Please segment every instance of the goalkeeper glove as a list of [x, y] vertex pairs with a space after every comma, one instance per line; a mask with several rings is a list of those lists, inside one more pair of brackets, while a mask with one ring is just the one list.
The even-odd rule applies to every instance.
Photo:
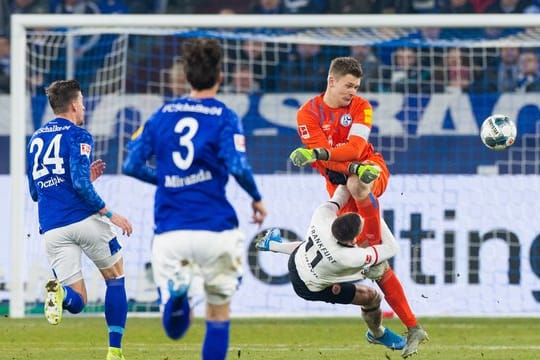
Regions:
[[329, 153], [326, 149], [322, 148], [308, 149], [302, 148], [298, 148], [293, 150], [289, 156], [292, 162], [295, 166], [302, 167], [306, 165], [314, 162], [317, 160], [329, 160]]
[[365, 278], [377, 281], [381, 280], [384, 274], [389, 267], [388, 261], [384, 260], [386, 261], [384, 261], [380, 263], [364, 269], [363, 274]]
[[363, 183], [368, 184], [375, 180], [379, 177], [381, 171], [380, 167], [374, 164], [364, 163], [366, 164], [352, 162], [349, 166], [349, 172], [358, 176]]

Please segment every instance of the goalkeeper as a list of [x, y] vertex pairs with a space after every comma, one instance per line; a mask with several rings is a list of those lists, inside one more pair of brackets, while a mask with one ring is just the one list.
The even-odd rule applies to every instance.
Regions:
[[[331, 199], [318, 207], [313, 214], [307, 233], [307, 241], [283, 242], [278, 229], [271, 229], [256, 239], [256, 247], [260, 250], [290, 254], [288, 265], [292, 286], [297, 295], [308, 301], [322, 301], [330, 303], [361, 305], [362, 316], [368, 327], [367, 337], [371, 343], [383, 345], [393, 350], [402, 350], [406, 343], [405, 338], [382, 326], [381, 295], [378, 291], [364, 284], [355, 282], [365, 278], [366, 269], [387, 260], [398, 252], [398, 244], [386, 225], [382, 232], [382, 243], [365, 248], [355, 247], [355, 240], [365, 223], [357, 213], [351, 212], [337, 216], [338, 211], [348, 201], [350, 194], [344, 186], [339, 186]], [[348, 186], [353, 185], [354, 180], [352, 176]]]
[[[331, 197], [338, 185], [346, 183], [349, 175], [354, 174], [360, 177], [357, 199], [352, 199], [340, 210], [340, 214], [347, 212], [357, 212], [366, 221], [361, 235], [357, 237], [357, 244], [362, 246], [379, 244], [381, 240], [380, 235], [381, 223], [378, 199], [386, 189], [390, 175], [382, 155], [374, 150], [373, 146], [368, 140], [372, 126], [372, 106], [367, 100], [357, 95], [363, 73], [360, 65], [356, 59], [349, 57], [338, 57], [331, 62], [327, 80], [327, 87], [325, 92], [307, 101], [297, 112], [297, 123], [299, 136], [307, 149], [296, 149], [291, 155], [291, 159], [296, 166], [304, 166], [311, 164], [325, 177], [327, 191]], [[426, 339], [427, 335], [418, 322], [408, 303], [404, 290], [398, 278], [390, 267], [385, 267], [382, 276], [377, 278], [377, 283], [385, 295], [385, 299], [408, 329], [407, 344], [403, 351], [403, 358], [416, 352], [419, 344]]]

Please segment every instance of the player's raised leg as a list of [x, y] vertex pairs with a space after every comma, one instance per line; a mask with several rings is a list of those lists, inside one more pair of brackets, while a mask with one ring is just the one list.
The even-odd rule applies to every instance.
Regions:
[[192, 278], [191, 266], [187, 262], [183, 264], [179, 264], [172, 277], [168, 279], [167, 287], [170, 296], [164, 306], [162, 324], [168, 337], [175, 340], [179, 339], [186, 333], [190, 326], [192, 317], [188, 295], [188, 293]]
[[401, 350], [405, 345], [405, 339], [388, 328], [382, 327], [382, 312], [380, 305], [382, 298], [379, 292], [378, 292], [373, 289], [368, 290], [376, 293], [369, 302], [361, 307], [362, 311], [362, 317], [368, 326], [368, 330], [366, 333], [366, 338], [369, 343], [383, 345], [393, 350]]

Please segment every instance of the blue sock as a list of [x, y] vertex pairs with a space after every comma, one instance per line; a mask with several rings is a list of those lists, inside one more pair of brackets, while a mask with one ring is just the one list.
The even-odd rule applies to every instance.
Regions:
[[202, 350], [202, 360], [224, 360], [227, 354], [229, 342], [229, 334], [230, 320], [222, 322], [220, 321], [206, 321], [206, 333]]
[[163, 315], [162, 323], [167, 336], [172, 339], [176, 340], [182, 337], [188, 329], [190, 325], [190, 308], [187, 296], [181, 297], [170, 297], [165, 305]]
[[105, 309], [105, 316], [108, 327], [109, 335], [109, 346], [112, 347], [120, 348], [126, 322], [127, 314], [127, 297], [126, 295], [124, 278], [120, 278], [118, 279], [112, 279], [106, 280]]
[[81, 295], [73, 290], [70, 286], [63, 286], [64, 292], [63, 308], [69, 312], [75, 314], [79, 313], [83, 310], [85, 306], [84, 301]]

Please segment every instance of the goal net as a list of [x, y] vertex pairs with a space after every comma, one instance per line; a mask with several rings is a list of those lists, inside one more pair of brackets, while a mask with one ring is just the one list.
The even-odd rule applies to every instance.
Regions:
[[[197, 36], [220, 38], [224, 52], [224, 79], [218, 96], [241, 116], [246, 135], [248, 154], [270, 211], [268, 226], [282, 227], [288, 240], [303, 239], [311, 212], [325, 197], [323, 180], [309, 169], [295, 169], [287, 159], [290, 151], [301, 144], [295, 125], [295, 111], [309, 98], [325, 90], [328, 65], [337, 56], [353, 56], [361, 62], [364, 72], [360, 93], [374, 106], [374, 123], [370, 141], [383, 154], [395, 178], [382, 201], [385, 218], [398, 238], [408, 243], [394, 266], [409, 291], [448, 291], [462, 268], [469, 275], [465, 287], [480, 283], [497, 290], [534, 280], [518, 274], [528, 259], [532, 269], [540, 270], [539, 259], [516, 253], [510, 231], [493, 232], [495, 223], [482, 224], [477, 242], [471, 231], [456, 235], [464, 215], [470, 211], [459, 206], [472, 194], [458, 190], [467, 185], [485, 188], [487, 179], [495, 185], [496, 201], [488, 206], [504, 206], [504, 201], [513, 202], [511, 194], [499, 194], [507, 175], [525, 191], [539, 187], [538, 181], [523, 180], [522, 176], [540, 174], [539, 84], [525, 81], [528, 61], [535, 61], [537, 76], [540, 29], [532, 27], [532, 18], [517, 17], [498, 23], [479, 16], [452, 17], [384, 16], [316, 16], [309, 25], [303, 17], [211, 16], [194, 17], [84, 16], [60, 19], [14, 16], [14, 69], [11, 108], [12, 123], [11, 172], [12, 189], [11, 260], [7, 277], [12, 316], [42, 312], [43, 284], [50, 274], [37, 224], [37, 208], [28, 197], [24, 177], [24, 138], [53, 116], [43, 89], [54, 80], [74, 78], [82, 84], [86, 110], [85, 126], [95, 139], [95, 157], [107, 161], [106, 174], [94, 184], [111, 209], [116, 209], [134, 222], [133, 238], [123, 239], [128, 294], [131, 312], [155, 312], [157, 295], [151, 274], [150, 252], [152, 235], [153, 187], [119, 175], [129, 137], [163, 101], [190, 92], [180, 62], [182, 41]], [[285, 256], [258, 253], [251, 242], [260, 230], [249, 224], [248, 198], [233, 183], [227, 189], [240, 216], [246, 237], [246, 274], [238, 298], [248, 299], [259, 293], [258, 301], [233, 301], [233, 312], [248, 315], [275, 313], [333, 313], [336, 308], [303, 302], [293, 295], [289, 282]], [[518, 141], [506, 152], [492, 152], [483, 147], [477, 133], [482, 120], [494, 113], [505, 113], [518, 124]], [[89, 295], [88, 312], [102, 311], [104, 292], [99, 273], [87, 262], [84, 269]], [[449, 309], [440, 301], [433, 311], [416, 293], [412, 304], [420, 313], [467, 314], [471, 304], [462, 302]], [[404, 231], [423, 215], [431, 230], [417, 238]], [[501, 251], [505, 266], [478, 261]], [[505, 243], [481, 248], [489, 234]], [[469, 262], [458, 262], [459, 248], [468, 249]], [[427, 215], [433, 206], [433, 192], [437, 199], [438, 217]], [[413, 194], [405, 207], [399, 200], [407, 191]], [[488, 211], [485, 204], [472, 212], [473, 218]], [[422, 253], [435, 259], [422, 267]], [[527, 210], [536, 211], [538, 205], [526, 203]], [[520, 310], [527, 312], [531, 306], [527, 301]], [[431, 237], [438, 243], [421, 244]]]

